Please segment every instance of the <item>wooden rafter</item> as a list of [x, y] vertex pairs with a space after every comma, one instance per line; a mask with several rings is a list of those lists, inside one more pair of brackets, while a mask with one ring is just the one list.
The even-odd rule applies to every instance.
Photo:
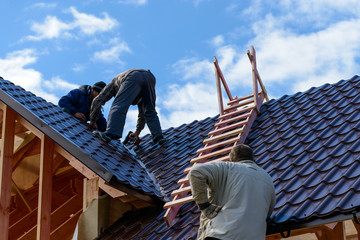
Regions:
[[5, 107], [4, 112], [2, 131], [2, 141], [1, 143], [2, 147], [0, 163], [0, 239], [8, 239], [9, 217], [11, 187], [12, 165], [14, 142], [15, 115], [14, 111], [8, 107]]

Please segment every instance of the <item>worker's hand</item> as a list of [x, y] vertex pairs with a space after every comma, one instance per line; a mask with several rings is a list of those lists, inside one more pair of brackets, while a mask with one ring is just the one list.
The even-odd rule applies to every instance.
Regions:
[[96, 122], [94, 122], [90, 121], [89, 125], [90, 129], [95, 130], [99, 129], [98, 128]]
[[139, 136], [140, 132], [141, 131], [136, 130], [136, 131], [132, 133], [129, 135], [129, 139], [132, 141], [134, 141], [135, 138]]
[[86, 118], [84, 114], [79, 112], [76, 112], [74, 115], [75, 117], [82, 121], [86, 122]]
[[222, 209], [222, 207], [214, 204], [210, 204], [208, 207], [200, 211], [209, 219], [212, 219], [217, 216], [218, 212]]

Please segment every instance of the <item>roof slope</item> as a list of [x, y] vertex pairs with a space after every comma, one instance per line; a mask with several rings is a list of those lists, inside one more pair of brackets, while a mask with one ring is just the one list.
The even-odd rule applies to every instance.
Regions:
[[265, 104], [261, 110], [261, 114], [253, 126], [246, 143], [253, 148], [258, 164], [268, 171], [273, 179], [277, 195], [277, 201], [273, 215], [275, 223], [285, 223], [289, 226], [314, 220], [335, 217], [346, 219], [346, 214], [350, 214], [354, 210], [358, 211], [360, 207], [360, 89], [360, 77], [355, 76], [347, 81], [343, 80], [333, 85], [327, 84], [317, 88], [312, 88], [305, 92], [283, 97], [277, 100], [273, 100]]
[[[285, 94], [282, 98], [264, 103], [258, 118], [253, 125], [246, 142], [253, 148], [257, 163], [269, 172], [274, 182], [277, 196], [277, 201], [275, 209], [272, 215], [273, 222], [269, 227], [268, 232], [279, 232], [279, 224], [283, 230], [306, 227], [351, 218], [351, 212], [360, 210], [360, 77], [356, 76], [346, 81], [343, 80], [335, 84], [328, 84], [289, 96]], [[203, 137], [210, 129], [198, 127], [205, 126], [210, 120], [213, 125], [215, 118], [207, 119], [167, 130], [166, 134], [172, 137], [167, 150], [153, 151], [149, 136], [145, 137], [139, 154], [144, 162], [155, 174], [167, 193], [176, 188], [176, 181], [183, 176], [183, 170], [190, 166], [189, 159], [180, 156], [194, 156], [199, 145], [187, 140], [193, 139], [192, 134]], [[105, 233], [101, 239], [120, 239], [126, 235], [128, 240], [133, 236], [137, 239], [195, 239], [198, 225], [198, 209], [192, 201], [182, 206], [171, 228], [167, 227], [163, 218], [165, 210], [156, 217], [149, 215], [150, 220], [146, 219], [147, 224], [143, 224], [141, 229], [134, 227], [139, 219], [133, 218], [113, 226], [110, 232]], [[116, 235], [121, 229], [121, 235]]]
[[6, 80], [0, 79], [0, 100], [3, 102], [38, 129], [71, 154], [81, 162], [111, 185], [119, 183], [125, 185], [129, 188], [154, 197], [162, 198], [163, 195], [157, 185], [152, 179], [134, 156], [122, 146], [108, 145], [93, 135], [91, 131], [82, 123], [77, 119], [64, 111], [59, 107], [40, 98], [18, 86]]

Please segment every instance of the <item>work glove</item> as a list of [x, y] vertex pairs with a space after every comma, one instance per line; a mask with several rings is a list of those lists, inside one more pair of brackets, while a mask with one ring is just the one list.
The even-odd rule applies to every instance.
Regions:
[[217, 216], [218, 212], [222, 209], [222, 207], [214, 204], [210, 204], [205, 208], [201, 209], [201, 211], [208, 219], [212, 219]]

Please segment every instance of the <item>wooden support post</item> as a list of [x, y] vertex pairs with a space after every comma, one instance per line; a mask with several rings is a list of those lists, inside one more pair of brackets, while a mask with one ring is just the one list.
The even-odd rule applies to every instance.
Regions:
[[360, 240], [360, 225], [358, 223], [357, 224], [353, 218], [352, 221], [357, 232], [357, 234], [358, 240]]
[[84, 182], [83, 201], [83, 212], [85, 211], [93, 199], [99, 196], [99, 177], [91, 179], [84, 178], [83, 184]]
[[344, 224], [343, 222], [337, 222], [339, 223], [326, 224], [322, 229], [322, 230], [315, 233], [318, 240], [346, 240], [346, 238]]
[[251, 53], [252, 59], [253, 61], [251, 62], [252, 66], [253, 83], [254, 95], [254, 103], [257, 111], [259, 114], [259, 107], [258, 90], [257, 73], [256, 59], [255, 50], [253, 46], [251, 46]]
[[6, 106], [4, 111], [3, 118], [2, 134], [3, 134], [1, 143], [2, 147], [1, 157], [0, 162], [0, 221], [0, 239], [8, 239], [9, 218], [10, 206], [11, 188], [12, 168], [12, 164], [14, 148], [14, 140], [15, 118], [16, 114], [13, 110]]
[[52, 180], [54, 147], [54, 143], [48, 136], [44, 135], [41, 138], [41, 154], [40, 159], [39, 188], [38, 211], [37, 237], [37, 240], [41, 240], [50, 239], [50, 235], [51, 229], [50, 230], [51, 216], [52, 189]]

